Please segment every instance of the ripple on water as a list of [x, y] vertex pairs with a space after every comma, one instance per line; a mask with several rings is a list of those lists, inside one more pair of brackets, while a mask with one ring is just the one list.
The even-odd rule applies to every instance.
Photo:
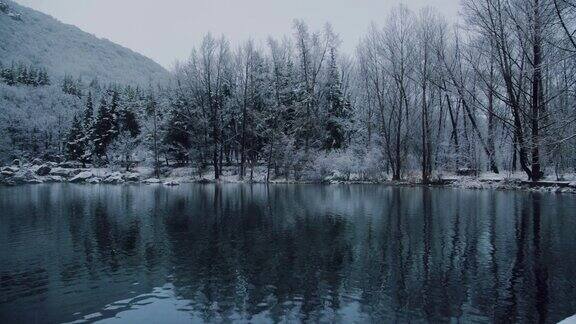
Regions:
[[375, 186], [255, 185], [182, 185], [175, 189], [161, 186], [83, 186], [58, 184], [0, 188], [0, 323], [59, 322], [216, 322], [220, 321], [287, 322], [419, 322], [555, 322], [576, 313], [576, 295], [573, 271], [576, 267], [576, 217], [576, 197], [548, 194]]

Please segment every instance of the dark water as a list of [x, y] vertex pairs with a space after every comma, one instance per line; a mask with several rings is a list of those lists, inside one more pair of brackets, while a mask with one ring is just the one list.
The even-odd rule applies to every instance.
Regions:
[[413, 188], [397, 188], [382, 186], [243, 185], [121, 186], [56, 184], [0, 188], [0, 323], [17, 323], [91, 321], [141, 323], [218, 322], [407, 322], [555, 322], [576, 313], [576, 196], [531, 193]]

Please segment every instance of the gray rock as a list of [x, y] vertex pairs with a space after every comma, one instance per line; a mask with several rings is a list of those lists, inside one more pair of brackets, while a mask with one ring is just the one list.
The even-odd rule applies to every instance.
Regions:
[[21, 161], [19, 159], [15, 159], [12, 161], [12, 165], [15, 166], [20, 166]]
[[61, 167], [55, 167], [54, 169], [53, 167], [49, 173], [49, 174], [53, 176], [67, 177], [69, 175], [70, 171], [69, 169], [59, 168]]
[[13, 173], [19, 172], [20, 168], [16, 166], [7, 166], [3, 168], [2, 167], [2, 171], [7, 171]]
[[51, 170], [51, 167], [47, 165], [43, 164], [45, 165], [41, 165], [36, 171], [36, 174], [41, 176], [45, 176], [49, 174]]
[[42, 165], [43, 163], [43, 161], [41, 159], [37, 158], [36, 158], [32, 160], [31, 164], [34, 165]]
[[141, 179], [139, 179], [139, 175], [136, 173], [127, 173], [122, 176], [125, 181], [136, 182], [137, 182]]
[[164, 182], [164, 185], [169, 186], [177, 186], [181, 184], [177, 181], [173, 180], [168, 180], [170, 181]]
[[33, 184], [39, 184], [44, 182], [44, 180], [39, 178], [34, 178], [27, 180], [26, 183]]
[[14, 174], [15, 173], [10, 170], [2, 170], [0, 173], [1, 175], [5, 176], [10, 177], [14, 175]]
[[69, 181], [73, 183], [79, 183], [84, 182], [90, 178], [94, 177], [93, 173], [89, 171], [83, 171], [71, 178]]
[[37, 181], [39, 180], [34, 173], [34, 172], [28, 169], [22, 169], [14, 174], [12, 178], [12, 180], [16, 183], [38, 183]]
[[11, 179], [6, 179], [0, 178], [0, 184], [2, 185], [13, 186], [17, 184]]
[[65, 180], [65, 178], [61, 176], [55, 175], [49, 175], [44, 178], [45, 182], [64, 182]]
[[125, 181], [122, 176], [119, 172], [115, 172], [108, 175], [104, 178], [103, 178], [102, 182], [110, 184], [115, 184], [122, 183]]
[[100, 179], [96, 177], [93, 177], [88, 179], [84, 182], [92, 184], [97, 184], [101, 182], [101, 180]]
[[72, 169], [69, 171], [69, 175], [72, 176], [74, 176], [79, 174], [84, 171], [86, 170], [80, 169]]
[[52, 175], [64, 177], [69, 177], [74, 176], [82, 172], [82, 170], [80, 169], [70, 169], [58, 167], [55, 167], [50, 170], [49, 174]]
[[157, 178], [151, 178], [144, 180], [143, 183], [150, 184], [154, 184], [161, 183], [161, 180]]

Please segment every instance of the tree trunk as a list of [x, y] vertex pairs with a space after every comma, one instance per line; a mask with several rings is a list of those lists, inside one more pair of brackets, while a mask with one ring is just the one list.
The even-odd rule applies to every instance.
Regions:
[[488, 108], [487, 106], [488, 112], [488, 135], [487, 142], [488, 150], [492, 156], [495, 154], [494, 135], [494, 130], [495, 126], [494, 119], [494, 93], [493, 89], [494, 85], [494, 73], [493, 58], [493, 54], [490, 57], [490, 71], [489, 75], [488, 96]]
[[541, 102], [542, 84], [542, 70], [541, 35], [539, 4], [539, 0], [534, 0], [534, 23], [533, 56], [533, 66], [532, 89], [531, 100], [532, 98], [531, 125], [532, 134], [531, 153], [531, 181], [537, 181], [543, 177], [541, 170], [539, 152], [539, 115]]
[[243, 180], [245, 171], [245, 163], [246, 159], [245, 155], [246, 137], [247, 110], [247, 96], [248, 82], [249, 64], [248, 60], [251, 58], [247, 57], [245, 64], [246, 64], [245, 69], [244, 83], [243, 96], [242, 119], [241, 140], [241, 145], [240, 152], [241, 156], [240, 165], [240, 180]]
[[157, 141], [157, 116], [156, 107], [154, 107], [153, 114], [153, 129], [154, 135], [153, 133], [154, 157], [154, 167], [156, 178], [160, 178], [160, 168], [159, 155]]

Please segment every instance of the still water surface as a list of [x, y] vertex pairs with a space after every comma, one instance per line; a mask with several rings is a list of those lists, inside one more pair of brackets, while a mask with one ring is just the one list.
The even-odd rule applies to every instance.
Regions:
[[49, 184], [0, 188], [0, 323], [48, 323], [98, 321], [107, 323], [272, 322], [477, 322], [555, 322], [576, 313], [576, 196], [517, 192], [475, 191], [449, 189], [403, 188], [371, 185], [184, 185], [177, 187], [134, 185], [93, 185]]

